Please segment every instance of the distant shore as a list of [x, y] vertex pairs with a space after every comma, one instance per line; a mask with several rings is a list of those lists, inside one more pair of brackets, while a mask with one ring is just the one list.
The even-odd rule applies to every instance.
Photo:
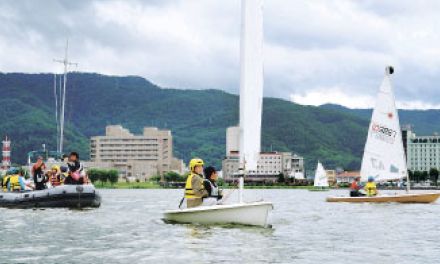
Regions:
[[[98, 182], [93, 183], [97, 189], [182, 189], [182, 187], [175, 187], [169, 186], [165, 187], [160, 185], [160, 183], [156, 182], [118, 182], [114, 184], [110, 184], [109, 182], [104, 183]], [[295, 189], [304, 190], [313, 189], [315, 186], [297, 186], [281, 185], [259, 186], [249, 185], [245, 185], [245, 189]], [[412, 187], [411, 190], [440, 190], [440, 187], [432, 186], [430, 187]], [[392, 188], [388, 187], [388, 188], [379, 187], [378, 190], [403, 190], [396, 187]], [[232, 185], [230, 186], [219, 186], [223, 189], [232, 189], [237, 187]], [[340, 189], [343, 190], [348, 190], [348, 187], [329, 187], [336, 190]]]
[[[94, 184], [97, 189], [182, 189], [182, 187], [166, 187], [162, 186], [157, 182], [119, 182], [112, 184], [107, 182], [103, 183], [99, 182], [95, 182]], [[281, 185], [261, 186], [245, 185], [245, 189], [307, 189], [313, 189], [313, 186], [297, 186]], [[231, 189], [236, 188], [236, 186], [220, 186], [221, 188], [226, 189]]]

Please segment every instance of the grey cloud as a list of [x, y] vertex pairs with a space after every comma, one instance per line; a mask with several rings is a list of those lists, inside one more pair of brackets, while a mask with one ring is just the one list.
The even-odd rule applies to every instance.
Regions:
[[[238, 93], [239, 77], [239, 40], [240, 20], [239, 1], [168, 0], [134, 1], [70, 1], [66, 0], [20, 1], [6, 0], [0, 2], [0, 71], [52, 71], [59, 68], [51, 59], [63, 55], [65, 39], [69, 37], [71, 45], [70, 53], [73, 60], [80, 62], [79, 70], [125, 75], [138, 74], [166, 87], [206, 89], [216, 88]], [[440, 12], [440, 5], [435, 1], [305, 1], [267, 0], [265, 4], [264, 23], [265, 29], [265, 95], [288, 99], [293, 94], [304, 94], [328, 87], [338, 89], [352, 96], [374, 96], [381, 81], [384, 67], [388, 64], [396, 65], [395, 85], [397, 98], [404, 101], [416, 100], [436, 105], [440, 92], [436, 87], [440, 80], [440, 52], [435, 51], [440, 44], [439, 27], [436, 14]]]

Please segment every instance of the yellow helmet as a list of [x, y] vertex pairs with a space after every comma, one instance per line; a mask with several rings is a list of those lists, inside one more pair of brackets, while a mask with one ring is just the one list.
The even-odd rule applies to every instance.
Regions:
[[189, 164], [190, 170], [190, 171], [194, 171], [194, 168], [197, 166], [203, 166], [204, 164], [203, 160], [198, 158], [195, 158], [191, 160]]
[[60, 170], [60, 166], [56, 165], [54, 165], [50, 168], [53, 170], [55, 169], [58, 173]]

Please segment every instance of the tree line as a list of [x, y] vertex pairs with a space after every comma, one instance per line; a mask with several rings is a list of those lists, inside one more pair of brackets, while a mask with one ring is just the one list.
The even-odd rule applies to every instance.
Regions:
[[118, 170], [112, 169], [107, 170], [105, 169], [89, 169], [87, 173], [90, 180], [93, 183], [100, 181], [102, 186], [106, 183], [109, 182], [112, 186], [116, 183], [118, 182], [119, 174]]
[[414, 171], [408, 170], [408, 175], [410, 180], [418, 183], [422, 181], [422, 182], [425, 181], [430, 180], [436, 184], [437, 186], [437, 182], [439, 178], [439, 170], [435, 168], [432, 168], [428, 171]]

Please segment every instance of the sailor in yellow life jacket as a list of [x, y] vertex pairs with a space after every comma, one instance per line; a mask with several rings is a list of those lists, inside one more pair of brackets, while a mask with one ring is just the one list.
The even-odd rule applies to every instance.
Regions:
[[10, 168], [8, 171], [8, 176], [6, 176], [3, 180], [3, 191], [20, 191], [25, 190], [25, 185], [24, 180], [19, 170], [15, 168]]
[[185, 193], [184, 197], [187, 202], [187, 208], [197, 207], [202, 204], [203, 198], [208, 196], [208, 191], [204, 188], [203, 179], [203, 167], [204, 163], [202, 159], [195, 158], [190, 161], [189, 166], [191, 171], [187, 178], [185, 186]]
[[370, 176], [369, 178], [368, 176], [368, 181], [365, 186], [365, 189], [367, 196], [376, 196], [377, 194], [377, 190], [376, 183], [374, 181], [374, 177]]
[[7, 186], [9, 182], [10, 178], [11, 175], [6, 174], [3, 178], [2, 181], [2, 186], [3, 192], [7, 192], [8, 190]]

